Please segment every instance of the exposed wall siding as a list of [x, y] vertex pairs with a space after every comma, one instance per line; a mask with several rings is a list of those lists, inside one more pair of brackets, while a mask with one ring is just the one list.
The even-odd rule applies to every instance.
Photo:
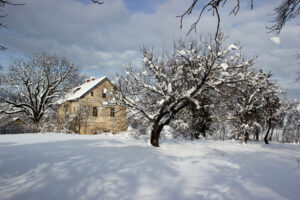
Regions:
[[[76, 101], [66, 102], [64, 106], [59, 104], [58, 109], [58, 118], [61, 122], [66, 116], [67, 111], [71, 115], [76, 115], [80, 110], [80, 106], [85, 105], [88, 107], [88, 117], [84, 125], [80, 127], [80, 134], [94, 134], [102, 131], [106, 132], [110, 131], [117, 132], [123, 131], [127, 129], [126, 117], [127, 117], [125, 108], [120, 107], [115, 105], [115, 117], [110, 117], [110, 107], [105, 106], [102, 102], [107, 101], [107, 98], [102, 99], [102, 93], [105, 88], [110, 90], [114, 87], [108, 80], [102, 81], [102, 83], [86, 94], [80, 99]], [[98, 116], [92, 116], [93, 111], [93, 107], [97, 107], [99, 109], [97, 110]], [[93, 96], [91, 96], [91, 92], [93, 92]]]

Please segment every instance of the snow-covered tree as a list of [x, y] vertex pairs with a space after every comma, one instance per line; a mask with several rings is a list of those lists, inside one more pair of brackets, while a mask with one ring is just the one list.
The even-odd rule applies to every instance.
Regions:
[[300, 141], [300, 103], [299, 99], [295, 99], [297, 100], [291, 100], [287, 102], [287, 107], [285, 111], [285, 115], [283, 123], [283, 130], [282, 141], [285, 142], [292, 142], [299, 143]]
[[230, 122], [231, 120], [231, 114], [234, 109], [232, 108], [233, 104], [231, 100], [233, 98], [231, 97], [235, 95], [234, 87], [235, 87], [232, 83], [231, 85], [227, 85], [227, 87], [223, 88], [223, 93], [221, 94], [217, 94], [219, 93], [214, 94], [210, 100], [211, 106], [210, 104], [209, 110], [211, 114], [212, 122], [210, 126], [210, 135], [211, 135], [216, 139], [221, 140], [225, 140], [228, 135], [229, 131], [233, 129]]
[[246, 72], [246, 81], [242, 83], [237, 83], [235, 87], [235, 92], [232, 91], [232, 94], [234, 94], [230, 100], [230, 106], [233, 111], [232, 118], [233, 126], [235, 127], [234, 131], [237, 139], [239, 139], [242, 135], [244, 143], [247, 143], [248, 137], [249, 139], [249, 134], [258, 128], [264, 127], [264, 120], [261, 115], [259, 108], [262, 106], [261, 101], [262, 99], [260, 93], [260, 88], [264, 83], [264, 79], [266, 78], [265, 74], [261, 73], [255, 73], [254, 70], [249, 70], [251, 71]]
[[[243, 137], [244, 142], [247, 143], [250, 134], [253, 133], [256, 139], [258, 139], [259, 133], [267, 126], [268, 131], [265, 137], [267, 138], [272, 124], [276, 119], [276, 114], [280, 107], [280, 100], [279, 95], [282, 93], [279, 87], [274, 83], [270, 81], [271, 73], [267, 74], [261, 71], [255, 72], [254, 70], [250, 70], [245, 72], [245, 81], [239, 83], [235, 83], [234, 91], [230, 92], [233, 94], [229, 100], [229, 104], [228, 110], [232, 110], [231, 115], [231, 121], [234, 127], [235, 127], [234, 131], [237, 138]], [[265, 142], [268, 143], [267, 139], [265, 139]]]
[[33, 56], [29, 61], [23, 61], [19, 60], [12, 63], [7, 73], [2, 74], [2, 84], [0, 87], [0, 101], [7, 105], [0, 112], [8, 114], [24, 113], [28, 117], [36, 124], [38, 124], [48, 108], [53, 105], [55, 100], [61, 95], [78, 83], [80, 77], [76, 66], [65, 59], [58, 56], [44, 53]]
[[130, 116], [135, 116], [142, 121], [146, 121], [151, 131], [151, 144], [158, 148], [160, 134], [165, 125], [168, 125], [178, 113], [188, 106], [193, 102], [197, 108], [201, 108], [201, 102], [197, 101], [197, 97], [210, 90], [222, 93], [222, 86], [232, 84], [236, 82], [243, 81], [245, 76], [243, 69], [248, 67], [253, 64], [254, 59], [246, 60], [241, 56], [240, 50], [234, 43], [224, 48], [224, 42], [226, 38], [220, 34], [216, 38], [207, 40], [201, 39], [200, 44], [195, 41], [184, 42], [180, 41], [176, 44], [172, 53], [166, 53], [160, 56], [155, 57], [152, 52], [144, 48], [142, 52], [143, 54], [143, 66], [139, 69], [135, 70], [129, 67], [124, 76], [117, 76], [117, 81], [116, 85], [119, 91], [118, 99], [120, 103], [127, 107]]
[[264, 140], [266, 144], [269, 144], [268, 139], [269, 141], [269, 134], [271, 129], [276, 123], [280, 123], [281, 120], [282, 122], [282, 115], [281, 108], [283, 104], [283, 103], [280, 97], [284, 92], [281, 90], [277, 84], [269, 80], [266, 82], [266, 86], [265, 89], [262, 93], [263, 103], [262, 112], [266, 121], [266, 125], [267, 131], [265, 135]]
[[186, 108], [182, 109], [174, 118], [169, 125], [174, 129], [173, 133], [173, 137], [181, 136], [186, 139], [199, 139], [199, 135], [206, 137], [211, 125], [212, 121], [212, 113], [211, 113], [216, 102], [215, 97], [212, 93], [207, 93], [204, 90], [201, 96], [196, 96], [195, 99], [201, 104], [197, 106], [192, 100]]

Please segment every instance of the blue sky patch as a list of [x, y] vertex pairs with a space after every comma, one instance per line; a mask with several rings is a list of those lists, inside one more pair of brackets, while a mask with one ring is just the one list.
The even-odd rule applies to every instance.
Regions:
[[[136, 13], [141, 12], [151, 14], [155, 13], [155, 8], [157, 4], [161, 4], [165, 2], [167, 0], [123, 0], [124, 3], [127, 8], [130, 12], [131, 13]], [[88, 4], [92, 2], [91, 0], [74, 0], [77, 1], [81, 2], [84, 4]], [[99, 0], [103, 2], [105, 3], [109, 0]]]

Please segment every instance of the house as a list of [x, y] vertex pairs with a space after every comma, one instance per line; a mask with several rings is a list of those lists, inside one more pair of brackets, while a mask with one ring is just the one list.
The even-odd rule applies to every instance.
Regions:
[[79, 86], [75, 88], [68, 94], [62, 99], [57, 102], [58, 106], [57, 114], [59, 123], [62, 124], [67, 121], [73, 131], [82, 134], [95, 134], [101, 132], [118, 132], [123, 131], [127, 129], [126, 117], [126, 112], [125, 108], [116, 105], [112, 105], [111, 103], [113, 99], [109, 93], [110, 92], [117, 92], [115, 87], [108, 78], [104, 77], [96, 79], [92, 77], [86, 80], [86, 82]]

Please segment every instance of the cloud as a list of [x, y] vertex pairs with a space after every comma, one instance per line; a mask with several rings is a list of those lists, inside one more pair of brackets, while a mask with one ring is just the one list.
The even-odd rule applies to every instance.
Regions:
[[[180, 0], [152, 0], [142, 1], [122, 0], [106, 1], [103, 5], [99, 6], [92, 4], [87, 0], [27, 0], [25, 6], [19, 7], [12, 6], [6, 9], [8, 16], [0, 20], [8, 25], [8, 30], [0, 29], [1, 44], [6, 45], [9, 49], [0, 53], [0, 58], [3, 65], [20, 56], [30, 56], [38, 52], [44, 51], [64, 56], [81, 66], [82, 72], [89, 73], [94, 76], [107, 75], [112, 76], [117, 72], [121, 74], [129, 63], [139, 66], [141, 56], [139, 50], [143, 45], [159, 49], [163, 46], [172, 47], [174, 40], [184, 38], [190, 26], [199, 15], [196, 9], [191, 16], [187, 16], [183, 22], [183, 30], [179, 30], [179, 20], [176, 16], [182, 14], [188, 7], [189, 2]], [[274, 36], [266, 33], [265, 25], [272, 20], [271, 14], [274, 8], [280, 1], [267, 0], [262, 2], [255, 2], [255, 8], [252, 12], [248, 3], [243, 3], [237, 16], [229, 16], [228, 14], [232, 8], [231, 0], [221, 11], [221, 29], [230, 35], [228, 43], [239, 41], [243, 46], [243, 50], [247, 57], [259, 56], [256, 66], [267, 71], [271, 70], [281, 86], [285, 88], [292, 88], [294, 92], [300, 88], [300, 84], [295, 82], [297, 70], [300, 68], [295, 54], [299, 52], [300, 40], [299, 17], [287, 23], [280, 35], [281, 45], [275, 45], [268, 39]], [[216, 26], [216, 18], [206, 13], [198, 24], [197, 33], [191, 33], [190, 37], [194, 38], [213, 32]]]

